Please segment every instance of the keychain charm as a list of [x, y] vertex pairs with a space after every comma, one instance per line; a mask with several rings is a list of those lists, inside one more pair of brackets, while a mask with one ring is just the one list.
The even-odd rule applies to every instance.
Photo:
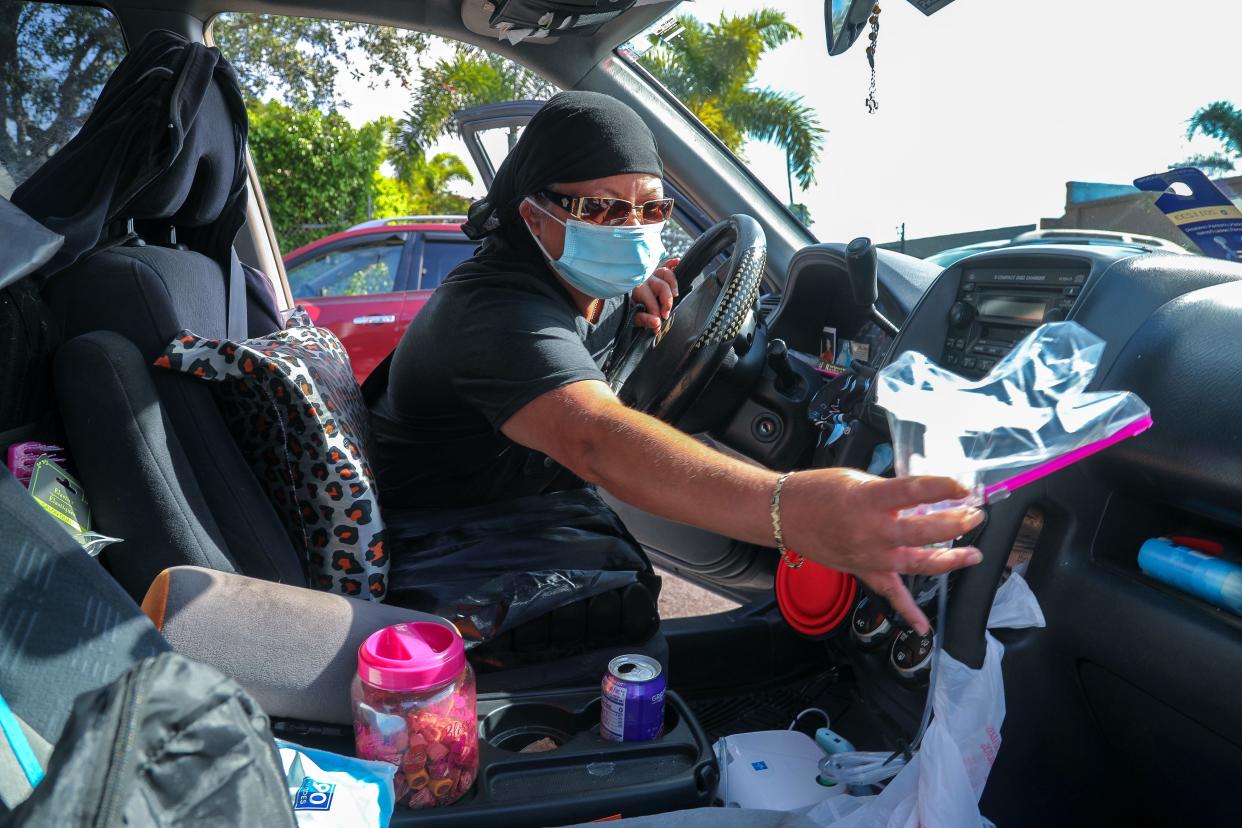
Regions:
[[875, 57], [879, 31], [879, 16], [881, 12], [880, 4], [873, 5], [872, 12], [868, 20], [871, 29], [868, 35], [870, 42], [866, 49], [866, 53], [870, 68], [870, 81], [869, 92], [865, 102], [868, 113], [873, 115], [878, 109], [878, 101], [876, 97], [876, 80]]

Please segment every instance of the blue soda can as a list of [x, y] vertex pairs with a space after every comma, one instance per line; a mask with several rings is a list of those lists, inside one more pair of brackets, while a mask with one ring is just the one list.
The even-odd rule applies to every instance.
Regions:
[[660, 736], [663, 726], [664, 701], [667, 688], [667, 680], [658, 661], [645, 655], [634, 654], [619, 656], [610, 661], [601, 686], [601, 736], [606, 740], [627, 742], [652, 740]]

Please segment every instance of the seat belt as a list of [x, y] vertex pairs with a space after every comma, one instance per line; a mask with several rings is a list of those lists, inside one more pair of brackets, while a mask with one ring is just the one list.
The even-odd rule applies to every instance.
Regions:
[[246, 278], [235, 249], [230, 247], [230, 266], [225, 274], [226, 288], [226, 337], [236, 343], [248, 338], [246, 319], [247, 315], [246, 292]]

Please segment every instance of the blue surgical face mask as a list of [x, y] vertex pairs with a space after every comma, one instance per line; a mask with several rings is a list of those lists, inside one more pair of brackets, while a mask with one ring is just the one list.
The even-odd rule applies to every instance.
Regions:
[[664, 222], [640, 225], [602, 226], [574, 219], [565, 221], [553, 215], [532, 199], [527, 199], [531, 205], [565, 227], [564, 249], [560, 259], [553, 259], [532, 230], [532, 236], [555, 270], [574, 288], [594, 298], [606, 299], [626, 294], [643, 284], [656, 269], [664, 253], [661, 237]]

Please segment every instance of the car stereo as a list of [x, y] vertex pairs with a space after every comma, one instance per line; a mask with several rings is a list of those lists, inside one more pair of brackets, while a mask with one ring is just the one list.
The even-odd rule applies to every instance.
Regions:
[[1076, 268], [1045, 269], [981, 267], [963, 270], [957, 297], [948, 314], [948, 331], [941, 360], [942, 365], [964, 376], [975, 378], [983, 376], [1032, 330], [1045, 322], [1061, 321], [1067, 318], [1087, 280], [1088, 268], [1085, 264]]

